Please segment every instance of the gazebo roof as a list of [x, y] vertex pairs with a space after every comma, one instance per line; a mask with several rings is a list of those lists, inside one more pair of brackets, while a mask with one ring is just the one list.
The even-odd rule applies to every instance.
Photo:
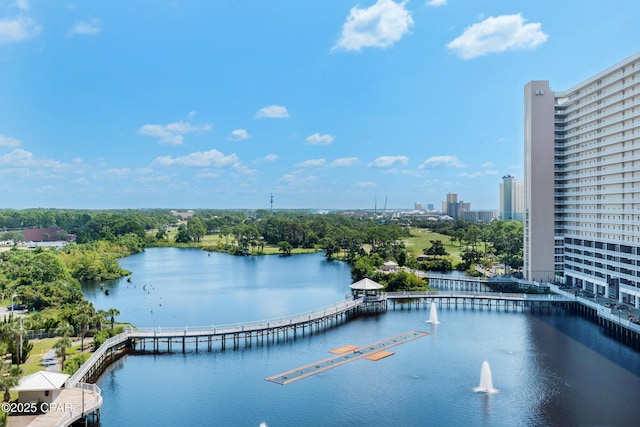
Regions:
[[376, 290], [384, 288], [384, 286], [370, 279], [366, 278], [363, 279], [350, 285], [350, 288], [356, 290]]
[[384, 265], [389, 266], [398, 266], [398, 264], [396, 262], [392, 261], [388, 261], [384, 263]]
[[19, 382], [18, 386], [12, 389], [12, 390], [20, 392], [21, 391], [33, 391], [56, 390], [61, 388], [69, 377], [69, 375], [55, 372], [44, 371], [40, 371], [33, 374], [23, 377]]

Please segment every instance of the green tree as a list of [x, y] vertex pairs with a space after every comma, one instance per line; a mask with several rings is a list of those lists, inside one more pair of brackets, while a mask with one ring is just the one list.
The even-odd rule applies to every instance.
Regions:
[[114, 308], [111, 308], [107, 310], [107, 314], [110, 318], [111, 325], [111, 329], [114, 329], [115, 317], [116, 317], [120, 315], [120, 311], [118, 309]]
[[188, 231], [186, 226], [184, 224], [180, 224], [178, 227], [177, 233], [175, 238], [175, 242], [178, 243], [189, 243], [191, 240], [191, 236]]
[[425, 291], [429, 290], [427, 282], [423, 279], [404, 271], [398, 271], [400, 272], [388, 274], [385, 278], [386, 286], [386, 291], [390, 292], [397, 291]]
[[358, 281], [364, 278], [375, 278], [377, 269], [383, 265], [384, 261], [378, 254], [373, 254], [369, 256], [363, 256], [358, 258], [353, 265], [351, 269], [351, 277], [354, 282]]
[[89, 327], [91, 320], [90, 314], [84, 313], [80, 313], [76, 319], [76, 323], [78, 327], [78, 333], [81, 339], [81, 346], [80, 351], [84, 351], [84, 339]]
[[277, 245], [279, 249], [280, 253], [281, 251], [283, 255], [291, 255], [291, 254], [293, 247], [289, 242], [285, 241], [279, 241]]
[[72, 346], [72, 341], [67, 335], [58, 339], [54, 342], [53, 347], [56, 351], [56, 353], [61, 359], [61, 366], [64, 366], [66, 359], [66, 350]]
[[322, 248], [325, 252], [325, 257], [330, 260], [334, 258], [336, 254], [339, 254], [340, 250], [340, 246], [336, 243], [334, 239], [330, 237], [325, 237], [321, 239], [320, 244]]
[[[22, 370], [17, 366], [12, 366], [3, 359], [0, 359], [0, 391], [4, 391], [4, 402], [9, 402], [11, 397], [10, 394], [10, 390], [14, 387], [18, 385]], [[8, 411], [3, 411], [3, 425], [7, 425], [7, 417]], [[6, 354], [6, 347], [0, 345], [0, 354]]]
[[439, 240], [430, 240], [431, 246], [428, 248], [423, 249], [423, 254], [437, 258], [440, 256], [447, 256], [450, 254], [446, 250], [443, 242]]
[[192, 240], [194, 240], [199, 243], [202, 237], [206, 235], [207, 229], [205, 222], [201, 218], [197, 216], [193, 216], [188, 220], [187, 225], [187, 231]]

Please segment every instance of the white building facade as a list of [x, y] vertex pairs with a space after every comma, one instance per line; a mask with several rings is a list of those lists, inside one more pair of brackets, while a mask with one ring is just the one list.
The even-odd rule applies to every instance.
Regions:
[[548, 81], [532, 81], [525, 86], [524, 146], [525, 150], [525, 233], [524, 240], [525, 276], [532, 280], [544, 280], [552, 272], [563, 272], [566, 282], [595, 293], [640, 306], [640, 52], [566, 91], [551, 93]]

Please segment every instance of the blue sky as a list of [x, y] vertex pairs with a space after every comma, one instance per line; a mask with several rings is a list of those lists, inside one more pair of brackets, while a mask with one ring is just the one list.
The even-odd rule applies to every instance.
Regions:
[[640, 5], [636, 0], [597, 1], [507, 0], [366, 0], [358, 1], [332, 0], [206, 0], [98, 1], [0, 0], [0, 208], [268, 208], [272, 192], [275, 208], [349, 209], [381, 207], [387, 199], [387, 208], [412, 208], [416, 201], [439, 207], [447, 192], [455, 192], [474, 209], [498, 209], [500, 178], [508, 173], [522, 179], [522, 88], [529, 80], [549, 80], [554, 90], [564, 90], [639, 51]]

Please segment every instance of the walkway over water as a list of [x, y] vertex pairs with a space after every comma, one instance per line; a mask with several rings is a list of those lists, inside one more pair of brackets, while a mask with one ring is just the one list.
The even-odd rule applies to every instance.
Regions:
[[366, 305], [362, 299], [346, 299], [335, 304], [311, 311], [297, 314], [292, 316], [242, 323], [201, 326], [144, 328], [130, 329], [105, 341], [66, 383], [72, 386], [80, 381], [89, 381], [97, 379], [107, 365], [119, 356], [120, 350], [126, 347], [141, 352], [173, 352], [175, 346], [184, 353], [187, 349], [196, 351], [205, 350], [210, 352], [216, 350], [224, 351], [228, 348], [238, 349], [243, 342], [245, 347], [251, 347], [254, 341], [257, 345], [267, 344], [298, 337], [332, 327], [346, 321], [362, 312], [369, 311], [377, 307]]
[[404, 308], [419, 307], [435, 302], [440, 306], [480, 308], [484, 307], [519, 310], [549, 310], [553, 307], [557, 307], [575, 303], [575, 301], [563, 295], [512, 293], [484, 292], [453, 292], [390, 292], [380, 295], [391, 302], [393, 308]]
[[[354, 299], [349, 298], [323, 308], [291, 316], [251, 322], [222, 325], [144, 328], [132, 329], [109, 339], [93, 354], [67, 382], [70, 387], [81, 381], [88, 382], [96, 380], [106, 367], [127, 348], [137, 352], [151, 352], [155, 353], [180, 351], [184, 353], [188, 351], [224, 351], [229, 348], [236, 350], [242, 345], [247, 348], [293, 339], [333, 327], [363, 313], [372, 312], [383, 312], [390, 308], [402, 310], [425, 307], [433, 303], [447, 307], [478, 309], [531, 310], [549, 310], [562, 307], [578, 307], [587, 308], [608, 321], [607, 325], [611, 328], [615, 326], [629, 336], [630, 342], [637, 339], [640, 326], [619, 318], [617, 322], [610, 320], [611, 314], [593, 310], [578, 298], [559, 292], [561, 295], [543, 294], [520, 294], [476, 291], [472, 292], [452, 291], [448, 292], [392, 292], [370, 295]], [[469, 280], [468, 284], [481, 283], [481, 280]]]
[[34, 427], [59, 427], [68, 426], [88, 415], [93, 415], [94, 420], [99, 420], [99, 410], [103, 402], [100, 388], [94, 384], [89, 384], [81, 383], [74, 386], [67, 385], [61, 391], [55, 402], [47, 406], [49, 410], [42, 414], [35, 416], [21, 415], [9, 417], [9, 426], [18, 424], [23, 426]]

